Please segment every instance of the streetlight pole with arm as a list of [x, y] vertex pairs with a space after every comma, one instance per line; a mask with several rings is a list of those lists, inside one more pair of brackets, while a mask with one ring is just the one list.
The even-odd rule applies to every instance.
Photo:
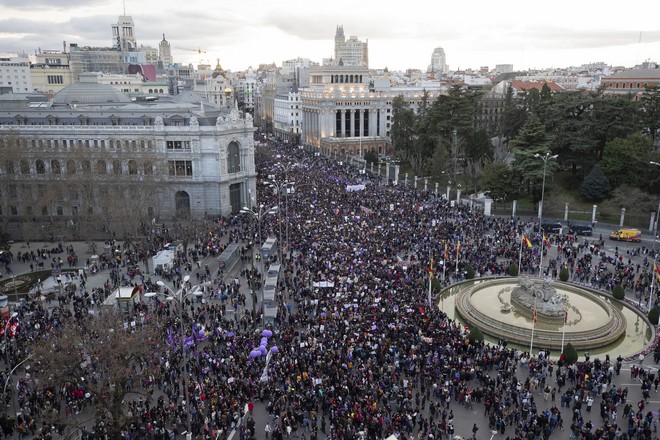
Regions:
[[542, 222], [543, 209], [544, 205], [544, 194], [546, 174], [547, 164], [549, 159], [556, 159], [559, 155], [550, 155], [550, 153], [546, 153], [545, 155], [541, 155], [537, 153], [533, 155], [536, 158], [540, 158], [544, 163], [543, 173], [542, 186], [542, 192], [541, 203], [539, 209], [539, 230], [540, 230]]
[[[184, 300], [187, 296], [192, 295], [198, 296], [203, 293], [197, 290], [198, 285], [193, 287], [190, 292], [184, 293], [185, 289], [185, 285], [189, 280], [191, 276], [187, 275], [183, 278], [184, 285], [176, 293], [167, 285], [161, 280], [156, 281], [157, 286], [163, 287], [169, 291], [169, 293], [162, 293], [168, 300], [172, 300], [177, 302], [179, 311], [180, 334], [181, 344], [181, 354], [183, 366], [183, 386], [184, 398], [186, 401], [186, 418], [187, 428], [186, 437], [188, 440], [192, 438], [191, 423], [191, 402], [188, 395], [188, 370], [187, 361], [185, 357], [185, 336], [183, 319], [183, 315]], [[148, 298], [155, 297], [161, 293], [156, 292], [150, 292], [143, 295]]]
[[[657, 275], [655, 272], [655, 267], [657, 258], [656, 251], [656, 244], [658, 233], [658, 228], [660, 212], [660, 203], [659, 203], [657, 212], [654, 220], [653, 231], [653, 266], [651, 267], [651, 271], [652, 281], [650, 294], [649, 298], [648, 309], [650, 310], [652, 306], [653, 302], [653, 298], [657, 290], [657, 284], [655, 282]], [[660, 163], [653, 161], [649, 161], [649, 164], [660, 167]]]

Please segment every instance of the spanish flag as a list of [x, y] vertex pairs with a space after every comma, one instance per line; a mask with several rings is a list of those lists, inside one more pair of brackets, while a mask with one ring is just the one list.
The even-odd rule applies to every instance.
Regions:
[[522, 237], [523, 244], [529, 248], [532, 248], [533, 246], [530, 240], [523, 234]]
[[567, 322], [568, 314], [568, 310], [569, 304], [567, 300], [566, 302], [566, 306], [564, 320], [564, 324], [568, 323]]
[[545, 234], [543, 234], [543, 242], [549, 249], [551, 246], [551, 245], [548, 240]]
[[534, 324], [537, 322], [537, 314], [536, 305], [535, 303], [533, 311], [532, 320]]
[[457, 252], [457, 256], [460, 255], [461, 245], [460, 239], [457, 243], [457, 247], [456, 248]]
[[435, 260], [433, 257], [430, 262], [429, 273], [430, 280], [433, 280], [434, 276], [434, 270]]
[[448, 244], [445, 240], [444, 246], [445, 244], [444, 251], [444, 259], [445, 261], [449, 259]]
[[657, 266], [655, 262], [654, 263], [654, 271], [656, 275], [659, 282], [660, 282], [660, 267]]

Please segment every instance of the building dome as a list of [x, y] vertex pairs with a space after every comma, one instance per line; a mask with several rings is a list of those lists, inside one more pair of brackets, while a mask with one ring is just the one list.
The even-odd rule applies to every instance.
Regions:
[[98, 73], [88, 72], [84, 73], [80, 73], [80, 81], [64, 88], [54, 96], [53, 101], [54, 105], [91, 104], [118, 103], [127, 103], [131, 102], [128, 96], [116, 90], [110, 86], [98, 83]]

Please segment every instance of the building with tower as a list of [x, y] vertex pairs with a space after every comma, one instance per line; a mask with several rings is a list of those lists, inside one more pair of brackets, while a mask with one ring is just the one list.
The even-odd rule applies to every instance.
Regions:
[[163, 38], [159, 44], [159, 66], [158, 64], [159, 69], [163, 68], [167, 68], [169, 65], [173, 64], [173, 60], [171, 52], [171, 47], [169, 42], [165, 39], [165, 35], [163, 32]]
[[364, 42], [358, 40], [356, 36], [351, 36], [347, 39], [345, 38], [343, 26], [337, 26], [335, 37], [334, 58], [334, 63], [337, 65], [349, 66], [368, 67], [369, 63], [368, 54], [368, 41]]
[[136, 51], [138, 47], [135, 34], [135, 25], [131, 16], [122, 15], [118, 17], [118, 22], [112, 25], [113, 45], [113, 49], [123, 52], [131, 52]]
[[449, 70], [446, 61], [446, 57], [444, 49], [440, 47], [434, 49], [431, 59], [431, 64], [429, 65], [428, 72], [433, 73], [436, 78], [440, 78], [442, 76], [447, 74]]
[[375, 78], [366, 67], [325, 66], [309, 69], [310, 82], [308, 86], [300, 88], [300, 95], [302, 114], [302, 144], [327, 156], [362, 157], [367, 150], [381, 155], [389, 153], [392, 116], [392, 101], [398, 96], [402, 96], [415, 111], [422, 105], [425, 95], [432, 102], [442, 93], [439, 89], [429, 90], [419, 87], [391, 87], [389, 78]]

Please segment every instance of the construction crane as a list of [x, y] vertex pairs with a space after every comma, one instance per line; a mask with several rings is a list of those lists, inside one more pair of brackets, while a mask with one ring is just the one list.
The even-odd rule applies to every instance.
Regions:
[[197, 49], [193, 49], [183, 48], [177, 47], [176, 49], [188, 51], [195, 52], [199, 54], [203, 54], [207, 53], [206, 51], [199, 48]]

